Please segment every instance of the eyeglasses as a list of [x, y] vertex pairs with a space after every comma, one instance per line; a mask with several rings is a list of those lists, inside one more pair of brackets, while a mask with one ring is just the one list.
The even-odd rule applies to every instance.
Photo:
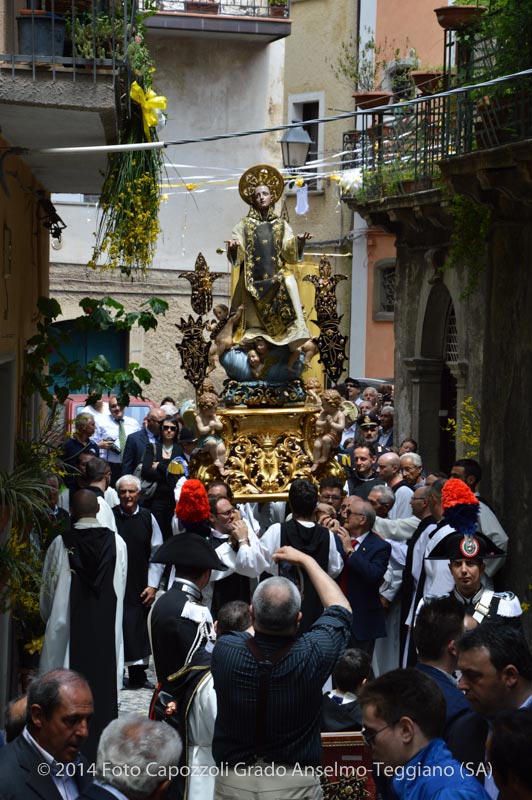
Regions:
[[365, 742], [368, 746], [372, 746], [374, 741], [379, 734], [385, 730], [394, 727], [398, 722], [394, 722], [381, 728], [380, 730], [374, 731], [371, 729], [363, 726], [361, 730], [361, 734]]
[[218, 515], [223, 516], [229, 516], [235, 513], [235, 509], [234, 508], [230, 508], [232, 509], [226, 511], [220, 512], [218, 512]]
[[119, 404], [117, 403], [113, 404], [110, 404], [109, 407], [110, 409], [117, 408], [121, 408]]
[[148, 421], [154, 422], [160, 425], [161, 423], [161, 421], [151, 416], [148, 416]]
[[353, 515], [357, 515], [363, 518], [367, 518], [367, 515], [352, 511], [349, 509], [345, 508], [341, 508], [340, 510], [340, 514], [348, 518]]
[[321, 498], [325, 500], [330, 500], [339, 501], [342, 499], [342, 495], [330, 494], [326, 494], [324, 493], [320, 495]]
[[162, 430], [172, 431], [174, 432], [178, 429], [175, 427], [166, 425], [162, 425]]

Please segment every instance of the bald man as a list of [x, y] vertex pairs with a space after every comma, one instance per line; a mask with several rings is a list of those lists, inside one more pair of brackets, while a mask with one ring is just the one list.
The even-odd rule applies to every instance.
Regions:
[[412, 511], [410, 503], [413, 493], [412, 489], [404, 482], [400, 471], [401, 465], [401, 461], [398, 455], [394, 453], [385, 453], [380, 456], [377, 463], [376, 473], [378, 478], [383, 481], [394, 491], [395, 497], [395, 503], [389, 513], [389, 519], [400, 519], [412, 516]]

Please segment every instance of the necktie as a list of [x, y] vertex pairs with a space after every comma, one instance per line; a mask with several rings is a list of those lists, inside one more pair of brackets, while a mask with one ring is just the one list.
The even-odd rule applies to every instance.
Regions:
[[358, 539], [354, 538], [356, 539], [352, 539], [351, 542], [353, 549], [354, 551], [359, 543]]
[[125, 428], [123, 420], [118, 420], [118, 437], [120, 449], [121, 457], [123, 454], [126, 442], [126, 435]]

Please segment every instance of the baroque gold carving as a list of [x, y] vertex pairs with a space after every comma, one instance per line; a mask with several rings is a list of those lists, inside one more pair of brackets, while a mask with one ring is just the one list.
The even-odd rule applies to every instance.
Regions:
[[[311, 474], [313, 444], [315, 437], [315, 422], [319, 409], [306, 407], [263, 409], [240, 408], [219, 409], [218, 413], [224, 425], [222, 434], [227, 450], [225, 465], [226, 478], [237, 501], [249, 501], [286, 500], [291, 482], [299, 477], [318, 483], [326, 474], [346, 478], [342, 467], [333, 459], [323, 465], [317, 473]], [[191, 470], [202, 480], [212, 480], [217, 474], [215, 466], [203, 457], [191, 464]]]

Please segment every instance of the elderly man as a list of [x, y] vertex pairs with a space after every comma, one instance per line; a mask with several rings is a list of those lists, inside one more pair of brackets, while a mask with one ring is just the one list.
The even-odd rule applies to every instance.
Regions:
[[123, 655], [122, 632], [123, 601], [127, 575], [127, 552], [125, 543], [118, 535], [99, 525], [96, 518], [98, 507], [97, 496], [88, 490], [80, 490], [74, 497], [72, 510], [74, 523], [73, 529], [55, 538], [48, 550], [44, 564], [40, 600], [41, 617], [47, 623], [39, 668], [43, 671], [64, 667], [78, 670], [86, 676], [94, 696], [95, 714], [86, 748], [87, 754], [94, 758], [99, 735], [107, 723], [118, 715], [118, 692], [122, 685]]
[[69, 488], [75, 482], [75, 478], [78, 473], [77, 466], [78, 459], [81, 453], [89, 452], [98, 457], [100, 454], [99, 446], [93, 438], [96, 430], [96, 424], [93, 415], [86, 413], [77, 414], [75, 421], [75, 431], [73, 436], [65, 440], [61, 447], [61, 459], [67, 472], [65, 479], [65, 483]]
[[96, 766], [96, 780], [86, 791], [81, 794], [79, 800], [114, 800], [118, 798], [128, 800], [158, 800], [166, 794], [170, 781], [179, 762], [182, 750], [182, 743], [178, 734], [170, 726], [152, 721], [137, 713], [132, 713], [110, 723], [102, 734], [99, 745]]
[[80, 791], [92, 781], [87, 762], [81, 758], [78, 767], [79, 751], [87, 739], [93, 710], [92, 694], [86, 680], [78, 673], [67, 670], [55, 670], [35, 679], [29, 686], [27, 701], [26, 726], [21, 734], [5, 747], [0, 749], [0, 797], [4, 800], [28, 800], [34, 798], [41, 800], [73, 800], [79, 796]]
[[140, 493], [140, 480], [132, 475], [125, 475], [118, 479], [116, 486], [120, 503], [113, 511], [118, 532], [126, 544], [128, 560], [127, 579], [124, 600], [123, 630], [124, 640], [124, 663], [128, 670], [129, 676], [128, 689], [154, 688], [147, 680], [146, 673], [150, 652], [150, 646], [147, 628], [147, 619], [150, 608], [154, 602], [164, 568], [162, 564], [149, 563], [151, 558], [163, 541], [162, 534], [156, 519], [148, 510], [140, 508], [138, 504]]
[[[274, 555], [274, 561], [287, 563], [304, 570], [315, 589], [325, 610], [309, 632], [296, 639], [297, 628], [301, 618], [301, 598], [295, 584], [285, 578], [271, 578], [261, 583], [254, 594], [251, 608], [255, 636], [245, 633], [228, 633], [219, 639], [214, 649], [211, 666], [218, 703], [212, 753], [217, 764], [224, 767], [222, 774], [217, 776], [215, 798], [276, 796], [320, 800], [322, 796], [319, 777], [305, 774], [305, 767], [316, 767], [321, 764], [320, 716], [323, 684], [346, 646], [351, 621], [350, 606], [337, 584], [321, 568], [313, 557], [291, 547], [282, 547]], [[273, 765], [273, 774], [264, 775], [264, 764]]]
[[400, 473], [401, 462], [399, 456], [394, 453], [385, 453], [378, 458], [376, 471], [378, 478], [383, 481], [394, 491], [396, 498], [395, 503], [389, 515], [389, 519], [398, 519], [411, 516], [411, 511], [410, 502], [412, 495], [412, 489], [405, 484]]
[[122, 460], [128, 435], [139, 431], [140, 427], [135, 419], [124, 414], [124, 408], [120, 405], [116, 396], [110, 396], [109, 401], [109, 413], [100, 423], [100, 433], [104, 438], [99, 444], [101, 452], [100, 456], [109, 462], [112, 474], [111, 483], [113, 487], [122, 473]]
[[383, 580], [391, 553], [391, 545], [372, 532], [375, 516], [372, 505], [356, 497], [347, 497], [343, 499], [340, 513], [343, 526], [337, 535], [341, 540], [344, 551], [345, 564], [341, 582], [351, 606], [356, 609], [352, 622], [351, 637], [349, 646], [361, 649], [372, 655], [376, 638], [386, 636], [384, 613], [379, 594], [379, 588]]
[[417, 453], [404, 453], [400, 458], [400, 467], [404, 482], [408, 486], [413, 490], [419, 486], [424, 485], [423, 472], [423, 466], [421, 456]]
[[139, 430], [128, 435], [126, 441], [122, 458], [122, 475], [126, 475], [133, 474], [135, 469], [141, 464], [144, 453], [148, 444], [154, 444], [159, 441], [160, 431], [160, 426], [166, 416], [164, 409], [158, 408], [152, 408], [145, 419], [146, 424]]
[[379, 418], [380, 424], [380, 433], [377, 444], [385, 448], [393, 448], [394, 422], [394, 408], [391, 406], [384, 406], [381, 410]]

